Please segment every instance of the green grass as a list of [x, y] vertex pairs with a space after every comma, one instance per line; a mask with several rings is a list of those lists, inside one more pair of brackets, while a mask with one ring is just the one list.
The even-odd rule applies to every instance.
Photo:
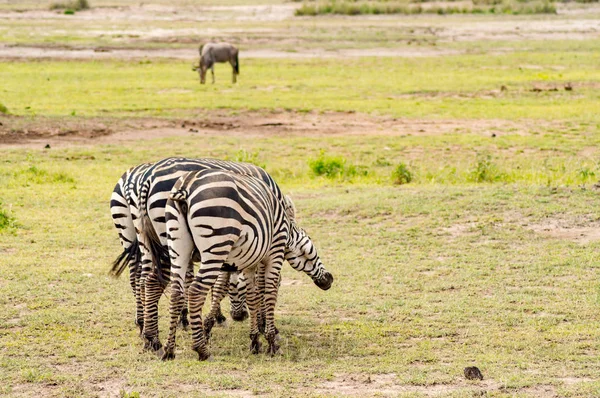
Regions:
[[[464, 171], [477, 170], [479, 159], [471, 155], [482, 146], [523, 150], [532, 167], [546, 157], [565, 165], [579, 161], [578, 150], [588, 145], [578, 134], [558, 133], [544, 137], [509, 136], [488, 145], [476, 134], [430, 137], [349, 136], [333, 137], [235, 137], [174, 138], [107, 146], [43, 150], [4, 150], [0, 171], [4, 207], [10, 206], [19, 225], [14, 234], [1, 234], [0, 291], [0, 381], [5, 395], [94, 396], [109, 392], [170, 397], [177, 392], [192, 396], [213, 396], [252, 392], [272, 396], [336, 395], [335, 382], [375, 391], [387, 384], [404, 386], [398, 396], [420, 396], [436, 385], [450, 389], [438, 396], [465, 397], [486, 389], [494, 397], [535, 396], [539, 388], [554, 391], [560, 396], [589, 397], [599, 392], [598, 309], [600, 287], [596, 255], [600, 242], [580, 240], [576, 229], [597, 224], [597, 192], [578, 188], [579, 181], [546, 185], [530, 181], [433, 183], [418, 177], [406, 185], [395, 186], [389, 177], [399, 160], [411, 156], [410, 170], [435, 170], [448, 142], [463, 138], [445, 159], [449, 166], [471, 157], [471, 164]], [[284, 355], [273, 359], [248, 354], [247, 322], [216, 329], [211, 347], [215, 361], [199, 364], [190, 348], [190, 334], [180, 332], [178, 359], [166, 364], [143, 351], [133, 323], [134, 305], [126, 278], [115, 281], [106, 274], [120, 247], [107, 209], [110, 192], [122, 172], [131, 165], [169, 155], [237, 157], [241, 151], [262, 162], [294, 199], [301, 224], [316, 242], [325, 265], [336, 275], [333, 289], [321, 293], [307, 278], [286, 267], [276, 319], [283, 338]], [[376, 163], [385, 181], [371, 176], [353, 181], [312, 176], [308, 159], [321, 149], [352, 164]], [[477, 364], [488, 384], [463, 382], [462, 368]], [[571, 238], [538, 232], [554, 220]], [[551, 154], [538, 148], [545, 143], [561, 142], [561, 147]], [[379, 148], [392, 145], [392, 149], [383, 161]], [[493, 159], [500, 167], [519, 159]], [[163, 338], [168, 324], [163, 316], [161, 326]], [[167, 314], [166, 299], [162, 300], [161, 313]]]
[[60, 2], [52, 2], [49, 7], [50, 10], [61, 10], [66, 9], [65, 13], [68, 11], [77, 11], [86, 10], [90, 8], [90, 4], [89, 4], [88, 0], [70, 0], [72, 1]]
[[[185, 62], [161, 61], [133, 63], [119, 62], [75, 62], [53, 61], [28, 63], [20, 62], [0, 63], [0, 77], [4, 82], [3, 102], [15, 115], [42, 115], [61, 116], [75, 114], [82, 116], [157, 116], [178, 117], [195, 114], [200, 109], [270, 109], [356, 111], [406, 117], [506, 119], [545, 119], [549, 113], [557, 120], [575, 119], [593, 123], [600, 122], [599, 112], [600, 100], [594, 87], [600, 80], [595, 54], [586, 51], [573, 53], [518, 53], [498, 55], [471, 55], [408, 59], [388, 58], [368, 58], [348, 60], [249, 60], [242, 62], [242, 75], [235, 86], [230, 83], [230, 69], [222, 65], [217, 66], [217, 84], [199, 85], [197, 76]], [[530, 89], [539, 84], [560, 88], [557, 92], [533, 93]], [[561, 88], [567, 82], [573, 83], [576, 90], [568, 92]], [[503, 85], [509, 89], [505, 92], [498, 91]]]
[[506, 0], [495, 2], [491, 5], [482, 5], [480, 1], [469, 5], [462, 4], [458, 6], [452, 5], [445, 5], [421, 6], [420, 2], [398, 1], [366, 1], [329, 0], [317, 3], [311, 2], [304, 3], [294, 13], [298, 16], [313, 16], [331, 14], [349, 15], [408, 14], [438, 14], [442, 15], [451, 14], [510, 14], [514, 15], [529, 14], [556, 14], [556, 7], [552, 2], [545, 0], [522, 1]]

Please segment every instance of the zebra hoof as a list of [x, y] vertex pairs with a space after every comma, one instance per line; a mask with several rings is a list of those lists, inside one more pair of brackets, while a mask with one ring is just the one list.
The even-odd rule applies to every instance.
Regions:
[[273, 357], [277, 355], [282, 355], [282, 351], [279, 345], [277, 344], [274, 344], [270, 345], [268, 353], [271, 357]]
[[211, 333], [213, 327], [215, 323], [215, 319], [213, 318], [207, 318], [204, 323], [204, 330], [206, 337], [207, 341], [210, 337]]
[[219, 313], [216, 318], [217, 325], [218, 324], [222, 324], [226, 321], [226, 317], [223, 314]]
[[142, 336], [143, 336], [143, 317], [142, 319], [138, 318], [139, 319], [136, 319], [135, 323], [139, 329], [139, 335]]
[[245, 311], [237, 312], [231, 312], [231, 316], [234, 321], [243, 321], [248, 318], [249, 315], [247, 311], [243, 310]]
[[170, 350], [166, 350], [161, 357], [161, 360], [164, 361], [173, 360], [175, 359], [175, 355], [174, 351]]
[[162, 349], [162, 345], [158, 339], [159, 338], [150, 339], [146, 337], [144, 337], [145, 342], [144, 347], [145, 350], [154, 351], [152, 352], [157, 352]]
[[186, 319], [182, 319], [180, 320], [178, 325], [181, 330], [188, 331], [190, 323], [189, 322], [186, 317]]
[[198, 360], [201, 361], [210, 361], [210, 353], [205, 350], [199, 351], [200, 350], [196, 350], [198, 354]]
[[260, 340], [259, 342], [257, 338], [255, 341], [254, 339], [251, 343], [250, 349], [251, 353], [255, 355], [259, 353], [261, 349], [261, 345]]

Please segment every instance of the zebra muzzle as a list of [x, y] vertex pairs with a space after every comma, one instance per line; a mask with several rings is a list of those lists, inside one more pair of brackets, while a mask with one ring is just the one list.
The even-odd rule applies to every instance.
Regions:
[[320, 289], [324, 290], [328, 290], [332, 285], [334, 279], [331, 273], [327, 272], [325, 272], [319, 279], [315, 279], [314, 282]]

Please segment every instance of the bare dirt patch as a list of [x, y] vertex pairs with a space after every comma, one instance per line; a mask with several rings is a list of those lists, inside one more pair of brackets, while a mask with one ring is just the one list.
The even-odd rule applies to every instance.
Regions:
[[414, 393], [432, 397], [450, 394], [461, 391], [484, 394], [488, 391], [499, 389], [500, 385], [492, 380], [485, 380], [481, 382], [459, 382], [450, 384], [418, 385], [401, 384], [397, 382], [396, 374], [365, 375], [354, 375], [350, 374], [342, 375], [337, 375], [334, 380], [325, 382], [317, 389], [317, 393], [324, 394], [334, 394], [350, 396], [396, 396], [399, 394]]
[[[21, 45], [0, 45], [0, 59], [10, 60], [33, 59], [78, 60], [97, 59], [122, 59], [126, 60], [147, 59], [166, 59], [195, 60], [197, 56], [197, 44], [200, 40], [195, 40], [193, 45], [188, 48], [164, 48], [160, 49], [144, 48], [120, 48], [107, 46], [97, 47], [64, 47], [33, 45], [29, 46]], [[239, 53], [241, 59], [263, 58], [274, 59], [308, 59], [312, 58], [329, 59], [363, 57], [401, 57], [408, 58], [462, 54], [463, 51], [447, 49], [427, 48], [408, 49], [404, 48], [394, 49], [377, 48], [365, 49], [350, 49], [328, 50], [317, 48], [311, 48], [292, 52], [272, 49], [247, 49]]]
[[576, 223], [572, 220], [551, 219], [542, 223], [529, 225], [528, 228], [533, 231], [546, 236], [556, 239], [567, 240], [576, 242], [580, 244], [586, 244], [600, 240], [600, 223], [596, 221], [589, 221], [582, 223]]
[[87, 145], [106, 144], [171, 137], [186, 137], [207, 135], [250, 136], [258, 137], [273, 136], [286, 136], [363, 135], [406, 136], [410, 135], [477, 134], [492, 137], [502, 134], [528, 134], [531, 129], [540, 128], [539, 122], [520, 121], [519, 123], [499, 120], [430, 120], [398, 118], [349, 112], [329, 112], [247, 111], [213, 111], [201, 113], [194, 117], [183, 119], [131, 118], [120, 119], [114, 118], [54, 118], [9, 116], [0, 120], [0, 147], [29, 147]]

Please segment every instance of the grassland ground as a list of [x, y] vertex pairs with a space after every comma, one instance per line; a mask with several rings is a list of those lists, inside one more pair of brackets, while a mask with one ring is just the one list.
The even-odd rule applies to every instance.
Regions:
[[[457, 397], [600, 397], [600, 285], [598, 281], [600, 145], [600, 73], [598, 69], [598, 7], [567, 4], [554, 16], [292, 17], [296, 4], [234, 0], [221, 7], [197, 7], [191, 0], [153, 1], [141, 6], [137, 1], [91, 0], [93, 9], [66, 16], [50, 12], [46, 1], [0, 2], [0, 290], [0, 395], [9, 397], [340, 396]], [[215, 329], [211, 349], [214, 361], [200, 363], [190, 349], [190, 333], [180, 330], [176, 361], [165, 363], [143, 349], [134, 324], [134, 302], [126, 278], [110, 279], [106, 272], [121, 249], [107, 207], [116, 180], [130, 166], [168, 156], [211, 157], [252, 162], [264, 167], [296, 202], [300, 223], [315, 241], [325, 265], [336, 277], [333, 288], [325, 293], [288, 267], [284, 270], [276, 318], [283, 340], [282, 356], [250, 355], [247, 323], [231, 323]], [[216, 66], [217, 84], [201, 85], [190, 67], [198, 42], [211, 38], [241, 43], [241, 76], [233, 86], [229, 66]], [[476, 365], [483, 371], [484, 381], [465, 381], [463, 367]], [[167, 331], [168, 295], [161, 300], [161, 338]]]
[[[0, 339], [3, 393], [9, 396], [115, 396], [137, 392], [144, 396], [282, 396], [384, 395], [389, 396], [473, 396], [590, 397], [598, 393], [598, 289], [596, 251], [599, 244], [598, 195], [591, 184], [539, 184], [521, 180], [513, 183], [428, 182], [419, 172], [446, 152], [435, 145], [443, 137], [454, 140], [454, 133], [426, 137], [408, 136], [408, 144], [393, 135], [227, 135], [216, 133], [199, 136], [179, 136], [47, 149], [19, 148], [4, 149], [0, 172], [3, 205], [17, 225], [2, 231]], [[120, 173], [131, 164], [161, 157], [165, 154], [236, 159], [242, 151], [267, 168], [295, 200], [303, 224], [318, 245], [324, 261], [337, 278], [333, 290], [320, 294], [308, 279], [285, 269], [277, 315], [284, 343], [284, 355], [272, 359], [248, 354], [247, 324], [230, 324], [215, 331], [212, 362], [198, 363], [189, 347], [189, 334], [180, 332], [177, 361], [165, 364], [143, 350], [133, 323], [133, 301], [125, 278], [115, 281], [107, 276], [108, 265], [120, 250], [107, 210], [107, 197]], [[312, 176], [306, 159], [323, 150], [380, 171], [353, 181]], [[413, 184], [395, 187], [386, 177], [385, 164], [409, 159], [417, 175]], [[451, 156], [470, 157], [469, 172], [476, 168], [474, 154], [481, 144], [479, 133], [461, 133], [464, 141]], [[531, 142], [510, 138], [514, 152], [525, 151], [529, 162], [543, 163], [544, 151]], [[568, 135], [561, 137], [567, 148], [553, 152], [552, 158], [575, 159], [581, 143]], [[484, 382], [464, 382], [461, 368], [475, 363], [485, 374]], [[457, 167], [461, 162], [447, 157], [448, 164]], [[164, 298], [161, 313], [168, 312]]]

